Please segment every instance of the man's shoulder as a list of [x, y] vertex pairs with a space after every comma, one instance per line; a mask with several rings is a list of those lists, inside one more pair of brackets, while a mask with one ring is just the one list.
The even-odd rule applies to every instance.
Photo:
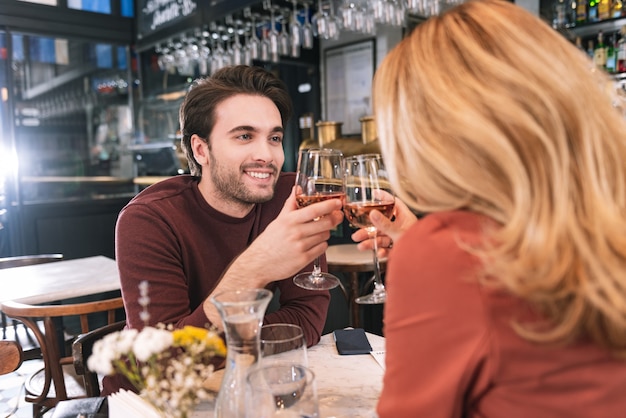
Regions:
[[196, 177], [189, 175], [178, 175], [155, 183], [143, 190], [132, 199], [129, 205], [140, 204], [152, 204], [156, 202], [180, 196], [192, 189], [193, 185], [197, 184], [198, 179]]

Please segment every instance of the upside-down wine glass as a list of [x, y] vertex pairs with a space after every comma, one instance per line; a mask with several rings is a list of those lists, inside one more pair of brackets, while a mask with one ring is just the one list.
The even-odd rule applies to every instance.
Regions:
[[[329, 149], [312, 149], [300, 149], [299, 154], [296, 181], [296, 198], [299, 209], [315, 203], [334, 198], [343, 199], [344, 193], [342, 165], [343, 155], [339, 150]], [[327, 290], [338, 286], [340, 282], [336, 276], [321, 271], [320, 264], [320, 256], [314, 260], [314, 267], [312, 272], [304, 272], [297, 275], [293, 278], [293, 282], [300, 287], [311, 290]]]
[[289, 30], [290, 32], [289, 36], [290, 42], [290, 53], [291, 57], [298, 58], [300, 54], [302, 43], [302, 26], [298, 19], [297, 0], [292, 0], [293, 6], [293, 10], [290, 16]]
[[352, 226], [366, 229], [370, 238], [373, 242], [374, 280], [374, 289], [372, 293], [356, 298], [355, 302], [361, 304], [380, 304], [385, 302], [386, 296], [386, 291], [381, 279], [377, 241], [377, 229], [372, 224], [369, 217], [370, 212], [375, 209], [381, 212], [384, 216], [391, 218], [394, 212], [395, 200], [384, 165], [382, 158], [379, 154], [364, 154], [344, 158], [344, 169], [345, 199], [343, 208], [345, 216]]
[[309, 4], [306, 0], [304, 3], [304, 23], [302, 26], [302, 42], [301, 46], [305, 49], [314, 49], [314, 30], [311, 22], [310, 13], [310, 8]]

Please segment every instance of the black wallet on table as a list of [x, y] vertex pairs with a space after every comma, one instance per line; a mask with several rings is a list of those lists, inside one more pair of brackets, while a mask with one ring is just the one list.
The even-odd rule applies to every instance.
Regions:
[[334, 338], [338, 352], [342, 355], [368, 354], [373, 351], [363, 328], [356, 328], [354, 329], [342, 329], [333, 331]]

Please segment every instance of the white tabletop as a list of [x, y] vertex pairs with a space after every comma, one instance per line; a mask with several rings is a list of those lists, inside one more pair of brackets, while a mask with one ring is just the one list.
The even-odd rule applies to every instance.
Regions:
[[[308, 349], [308, 365], [315, 375], [320, 411], [320, 418], [377, 418], [376, 407], [382, 388], [384, 369], [371, 354], [357, 355], [339, 355], [335, 345], [332, 333], [321, 336], [320, 343]], [[202, 402], [193, 413], [191, 418], [205, 418], [211, 415], [214, 405], [213, 400]], [[366, 333], [373, 351], [385, 351], [385, 338], [374, 334]], [[214, 374], [215, 380], [208, 384], [208, 388], [218, 390], [222, 375], [219, 371]]]
[[[338, 354], [332, 334], [323, 335], [319, 344], [309, 349], [308, 354], [309, 367], [315, 372], [321, 417], [325, 418], [340, 417], [376, 417], [375, 408], [382, 389], [382, 383], [384, 371], [372, 355], [342, 355]], [[385, 351], [385, 338], [374, 334], [366, 333], [371, 346], [374, 351]]]
[[50, 263], [4, 269], [0, 269], [0, 283], [2, 283], [2, 290], [0, 294], [0, 303], [10, 300], [34, 304], [50, 302], [65, 299], [96, 294], [120, 289], [120, 282], [118, 270], [115, 260], [102, 256], [95, 256], [79, 259], [66, 260]]

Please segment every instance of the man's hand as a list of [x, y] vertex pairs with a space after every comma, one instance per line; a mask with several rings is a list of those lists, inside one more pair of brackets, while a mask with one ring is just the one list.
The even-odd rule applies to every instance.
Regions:
[[[280, 213], [240, 256], [236, 258], [227, 270], [212, 295], [226, 290], [248, 288], [262, 288], [271, 282], [295, 275], [304, 267], [326, 251], [331, 230], [342, 222], [343, 217], [341, 199], [332, 199], [313, 204], [300, 209], [296, 202], [294, 189], [285, 203]], [[207, 297], [204, 306], [205, 313], [214, 324], [220, 324], [219, 316]]]
[[[380, 211], [374, 210], [370, 213], [370, 219], [372, 223], [377, 229], [377, 236], [378, 254], [381, 258], [386, 257], [393, 246], [394, 240], [398, 240], [406, 230], [408, 230], [417, 220], [415, 214], [408, 208], [404, 202], [396, 198], [394, 211], [395, 219], [392, 221], [383, 215]], [[364, 251], [366, 250], [371, 251], [373, 248], [373, 241], [368, 239], [368, 232], [364, 229], [360, 229], [352, 234], [351, 238], [358, 243], [358, 249]]]

